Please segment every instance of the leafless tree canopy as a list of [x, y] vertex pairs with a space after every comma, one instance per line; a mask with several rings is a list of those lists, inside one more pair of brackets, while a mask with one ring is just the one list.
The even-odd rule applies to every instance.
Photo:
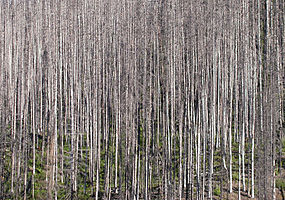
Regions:
[[285, 37], [284, 22], [285, 4], [283, 0], [86, 0], [2, 0], [0, 4], [0, 199], [128, 199], [132, 200], [169, 199], [244, 199], [248, 198], [267, 199], [284, 199], [285, 181], [285, 149], [282, 153], [284, 138], [284, 93]]

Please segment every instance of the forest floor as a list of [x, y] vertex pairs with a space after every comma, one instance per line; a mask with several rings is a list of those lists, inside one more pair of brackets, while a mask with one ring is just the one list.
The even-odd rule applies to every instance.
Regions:
[[[238, 184], [237, 182], [233, 182], [233, 191], [231, 194], [227, 194], [227, 189], [228, 188], [224, 187], [225, 195], [223, 195], [223, 199], [230, 200], [237, 200], [238, 198]], [[283, 181], [284, 183], [285, 179], [285, 166], [282, 166], [280, 172], [276, 177], [276, 181], [278, 179]], [[241, 191], [241, 200], [250, 200], [248, 199], [256, 200], [259, 198], [250, 198], [252, 197], [248, 195], [247, 192], [245, 192]], [[276, 200], [285, 200], [285, 197], [283, 197], [280, 189], [278, 188], [276, 183]], [[285, 152], [283, 152], [283, 156], [281, 157], [282, 163], [285, 163], [285, 156], [284, 154]], [[213, 199], [217, 200], [221, 199], [220, 197], [216, 196], [215, 195]], [[283, 189], [283, 193], [285, 193], [284, 188]]]

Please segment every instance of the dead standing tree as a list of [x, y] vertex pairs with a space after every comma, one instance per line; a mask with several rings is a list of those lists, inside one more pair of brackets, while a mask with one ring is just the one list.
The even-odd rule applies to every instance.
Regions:
[[[240, 200], [246, 192], [252, 197], [256, 196], [261, 199], [276, 199], [275, 183], [277, 158], [280, 169], [282, 130], [284, 119], [283, 89], [284, 57], [284, 6], [281, 1], [208, 1], [107, 1], [64, 1], [52, 0], [41, 2], [2, 1], [0, 9], [1, 32], [0, 41], [0, 104], [1, 156], [0, 169], [1, 190], [0, 195], [6, 198], [41, 198], [43, 194], [53, 199], [67, 193], [73, 199], [92, 195], [97, 199], [134, 198], [189, 199], [211, 199], [215, 196], [225, 197], [225, 191], [231, 193], [238, 189]], [[48, 188], [48, 193], [43, 193], [42, 188]]]

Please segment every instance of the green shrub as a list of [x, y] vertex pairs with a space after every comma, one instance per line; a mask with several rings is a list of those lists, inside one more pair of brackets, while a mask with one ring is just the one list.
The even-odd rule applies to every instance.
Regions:
[[285, 152], [285, 138], [283, 138], [282, 141], [282, 152]]
[[275, 169], [275, 175], [278, 176], [279, 174], [279, 168], [277, 166]]
[[281, 189], [279, 190], [284, 190], [285, 188], [285, 180], [283, 179], [278, 178], [277, 180], [276, 178], [276, 188]]
[[221, 193], [220, 188], [217, 184], [216, 186], [213, 192], [214, 192], [214, 195], [219, 196]]
[[235, 171], [232, 175], [233, 180], [238, 180], [239, 178], [237, 171], [236, 173]]

